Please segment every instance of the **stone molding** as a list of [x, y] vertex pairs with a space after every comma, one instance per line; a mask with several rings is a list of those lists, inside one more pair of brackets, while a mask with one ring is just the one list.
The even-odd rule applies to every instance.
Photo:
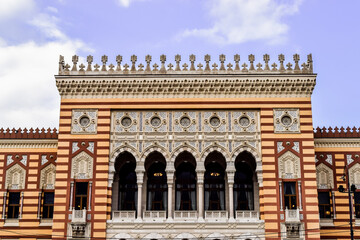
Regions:
[[327, 166], [323, 163], [321, 163], [316, 167], [317, 173], [317, 188], [320, 189], [333, 189], [334, 187], [334, 183], [333, 170]]
[[315, 138], [314, 141], [315, 148], [360, 148], [360, 139], [358, 138], [348, 138], [344, 139], [336, 138], [325, 138], [327, 139], [321, 138]]
[[169, 98], [223, 98], [256, 97], [310, 97], [316, 84], [316, 75], [282, 76], [274, 76], [270, 75], [266, 76], [242, 76], [234, 74], [232, 75], [215, 75], [175, 76], [171, 75], [145, 76], [109, 76], [105, 75], [95, 76], [56, 76], [56, 84], [59, 92], [62, 98], [117, 98], [121, 97], [136, 98], [160, 98], [164, 97]]
[[290, 151], [287, 151], [278, 158], [278, 169], [279, 167], [278, 173], [280, 178], [287, 179], [296, 179], [301, 177], [300, 158], [294, 154]]
[[0, 149], [17, 148], [44, 148], [52, 148], [56, 149], [58, 144], [58, 140], [56, 139], [0, 139]]

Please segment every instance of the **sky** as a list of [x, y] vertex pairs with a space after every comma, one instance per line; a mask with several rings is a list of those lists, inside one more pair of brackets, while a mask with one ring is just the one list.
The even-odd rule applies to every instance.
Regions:
[[360, 13], [360, 0], [335, 1], [331, 0], [134, 0], [0, 0], [0, 128], [58, 127], [60, 97], [56, 88], [54, 75], [58, 73], [58, 60], [60, 54], [65, 56], [66, 62], [71, 63], [71, 57], [75, 54], [80, 55], [80, 62], [85, 62], [86, 55], [94, 55], [94, 63], [101, 63], [100, 58], [104, 54], [109, 56], [109, 62], [115, 63], [115, 56], [119, 54], [123, 56], [123, 63], [129, 63], [131, 54], [138, 55], [138, 63], [143, 62], [147, 54], [153, 55], [153, 62], [159, 63], [160, 54], [166, 54], [168, 61], [174, 62], [175, 54], [182, 54], [184, 61], [191, 54], [195, 54], [198, 60], [203, 60], [204, 54], [210, 54], [217, 62], [219, 54], [225, 54], [228, 61], [232, 60], [234, 54], [240, 54], [242, 62], [246, 62], [248, 54], [254, 54], [257, 63], [265, 53], [270, 54], [270, 62], [277, 61], [277, 55], [283, 53], [287, 61], [291, 61], [294, 53], [300, 54], [301, 62], [306, 61], [306, 55], [312, 53], [317, 82], [312, 98], [314, 127], [330, 126], [359, 127], [360, 112], [359, 97], [360, 78], [357, 71], [360, 67]]

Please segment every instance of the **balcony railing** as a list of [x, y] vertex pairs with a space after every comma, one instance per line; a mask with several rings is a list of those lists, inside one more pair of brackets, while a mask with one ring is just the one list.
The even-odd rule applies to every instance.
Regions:
[[81, 210], [75, 210], [75, 208], [73, 208], [72, 213], [72, 222], [75, 223], [86, 223], [86, 210], [85, 208]]
[[228, 217], [228, 212], [226, 211], [205, 211], [205, 219], [214, 219], [212, 220], [227, 219]]
[[157, 220], [161, 220], [166, 219], [166, 211], [147, 211], [143, 212], [143, 218], [146, 219], [151, 219], [155, 221]]
[[257, 211], [236, 211], [236, 219], [242, 221], [254, 221], [259, 220], [259, 212]]
[[287, 209], [286, 207], [285, 212], [285, 221], [288, 222], [299, 222], [300, 220], [300, 213], [299, 209]]
[[190, 220], [196, 220], [198, 216], [197, 211], [174, 211], [174, 219], [177, 220], [181, 220], [185, 221]]
[[130, 221], [135, 219], [136, 215], [136, 211], [113, 211], [112, 214], [112, 220], [115, 221]]

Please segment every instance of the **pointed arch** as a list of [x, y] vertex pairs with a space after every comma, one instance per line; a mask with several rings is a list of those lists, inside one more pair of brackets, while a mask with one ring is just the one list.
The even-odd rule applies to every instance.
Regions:
[[114, 239], [123, 239], [130, 240], [135, 239], [134, 237], [127, 233], [119, 233], [115, 235], [111, 238]]
[[278, 158], [278, 169], [279, 178], [290, 179], [296, 179], [301, 177], [300, 160], [300, 158], [290, 151], [287, 151]]
[[213, 233], [209, 235], [204, 239], [207, 240], [221, 239], [225, 239], [226, 236], [224, 234], [218, 233]]
[[330, 167], [326, 166], [323, 162], [316, 167], [317, 175], [317, 188], [320, 189], [333, 189], [334, 187], [334, 178], [333, 171]]
[[230, 156], [227, 150], [222, 146], [215, 143], [211, 145], [204, 149], [203, 153], [201, 154], [200, 161], [202, 164], [202, 166], [205, 162], [205, 160], [209, 154], [215, 151], [216, 151], [220, 153], [224, 156], [225, 159], [230, 159]]
[[165, 240], [167, 239], [160, 234], [158, 233], [150, 233], [148, 234], [143, 238], [144, 240], [155, 239], [161, 240]]
[[71, 174], [71, 178], [80, 179], [91, 179], [93, 176], [93, 159], [89, 154], [84, 151], [82, 151], [74, 157], [73, 157], [72, 161]]
[[18, 164], [16, 164], [6, 170], [6, 179], [5, 188], [8, 189], [23, 189], [25, 188], [26, 170]]
[[40, 183], [39, 187], [45, 189], [54, 189], [55, 183], [55, 179], [56, 169], [55, 165], [51, 163], [42, 169], [40, 175]]
[[358, 163], [354, 164], [350, 169], [349, 167], [350, 183], [351, 184], [355, 184], [358, 189], [360, 186], [360, 164]]
[[198, 240], [196, 239], [198, 238], [193, 235], [189, 233], [180, 233], [182, 234], [178, 234], [174, 239], [180, 239], [178, 240], [185, 239]]
[[195, 159], [197, 159], [199, 156], [199, 154], [197, 150], [193, 147], [189, 145], [185, 144], [183, 144], [174, 149], [174, 150], [170, 158], [170, 162], [173, 163], [175, 163], [175, 160], [179, 154], [185, 151], [186, 151], [192, 154]]

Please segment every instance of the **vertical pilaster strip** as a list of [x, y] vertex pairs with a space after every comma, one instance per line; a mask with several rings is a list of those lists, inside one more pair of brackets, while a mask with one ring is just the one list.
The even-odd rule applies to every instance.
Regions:
[[4, 192], [3, 197], [3, 208], [2, 215], [2, 219], [5, 219], [6, 211], [6, 206], [7, 196], [7, 192]]
[[19, 219], [22, 219], [23, 207], [24, 197], [24, 193], [22, 190], [21, 194], [20, 203], [20, 210]]
[[89, 184], [89, 195], [88, 206], [88, 210], [91, 211], [91, 207], [92, 193], [92, 181], [90, 181]]
[[73, 201], [73, 194], [74, 182], [73, 180], [70, 184], [70, 198], [69, 207], [69, 211], [73, 210], [72, 209]]
[[301, 212], [303, 208], [302, 207], [302, 201], [301, 186], [301, 181], [296, 182], [298, 183], [298, 187], [299, 197], [299, 208]]
[[282, 191], [282, 183], [283, 182], [279, 181], [279, 193], [280, 197], [279, 195], [280, 203], [280, 211], [283, 211], [283, 198], [282, 194], [283, 196]]
[[38, 195], [38, 208], [37, 219], [40, 219], [41, 217], [41, 200], [42, 192], [39, 192]]

